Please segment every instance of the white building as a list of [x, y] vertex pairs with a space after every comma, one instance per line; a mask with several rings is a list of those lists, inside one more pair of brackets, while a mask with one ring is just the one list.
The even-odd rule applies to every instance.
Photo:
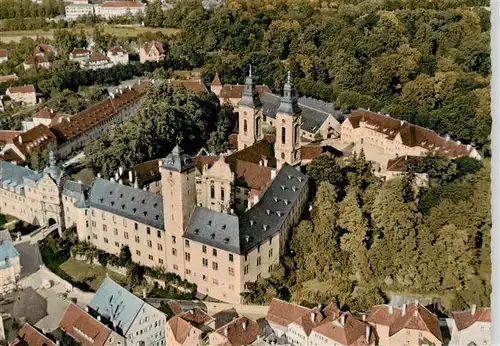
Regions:
[[129, 62], [129, 55], [127, 51], [120, 46], [115, 46], [111, 48], [110, 48], [107, 53], [107, 58], [114, 64], [112, 65], [124, 64], [128, 64]]
[[94, 70], [109, 68], [113, 66], [113, 63], [105, 56], [102, 53], [98, 52], [94, 52], [83, 66], [84, 68]]
[[96, 14], [103, 17], [107, 19], [114, 17], [123, 16], [130, 14], [131, 15], [143, 14], [145, 6], [141, 3], [137, 1], [108, 1], [99, 6], [95, 6], [95, 10]]
[[479, 308], [478, 310], [474, 304], [470, 310], [455, 312], [452, 313], [452, 318], [446, 320], [450, 333], [451, 339], [448, 345], [451, 346], [470, 346], [491, 345], [491, 308]]
[[95, 8], [93, 4], [83, 3], [74, 3], [65, 7], [65, 14], [68, 19], [76, 19], [81, 16], [90, 16], [96, 14], [95, 12]]
[[75, 61], [81, 64], [87, 62], [90, 57], [92, 53], [92, 52], [84, 48], [75, 48], [70, 52], [69, 56], [69, 60], [71, 61]]

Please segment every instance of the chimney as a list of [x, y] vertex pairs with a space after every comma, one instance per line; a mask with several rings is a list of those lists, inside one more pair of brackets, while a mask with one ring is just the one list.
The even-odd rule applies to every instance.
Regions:
[[472, 147], [471, 146], [469, 143], [466, 147], [467, 150], [470, 151]]
[[161, 167], [163, 163], [163, 161], [162, 160], [158, 160], [158, 166]]
[[366, 325], [365, 330], [365, 343], [368, 345], [370, 342], [370, 338], [371, 330], [369, 325]]
[[403, 126], [405, 122], [404, 120], [401, 120], [400, 123], [401, 126]]
[[366, 316], [368, 315], [364, 314], [362, 315], [362, 319], [365, 323], [366, 321]]
[[133, 172], [131, 169], [128, 173], [128, 178], [130, 183], [134, 182], [133, 181]]
[[418, 307], [419, 303], [419, 301], [417, 300], [415, 300], [415, 306]]
[[46, 333], [46, 329], [44, 328], [43, 327], [41, 331], [43, 332], [41, 333], [45, 335]]
[[315, 314], [316, 316], [315, 312], [311, 312], [310, 315], [311, 322], [314, 323], [315, 319]]
[[137, 179], [135, 179], [134, 184], [134, 188], [138, 189], [139, 187]]
[[97, 319], [100, 323], [101, 321], [101, 316], [99, 315], [98, 314]]
[[246, 330], [247, 326], [247, 321], [246, 321], [242, 323], [242, 326], [243, 330]]
[[340, 323], [343, 327], [345, 323], [345, 315], [341, 315], [340, 319]]
[[119, 167], [119, 172], [120, 176], [123, 174], [124, 170], [122, 166]]
[[18, 139], [19, 143], [22, 143], [22, 136], [19, 136]]
[[110, 180], [110, 182], [115, 182], [115, 181], [114, 177], [111, 177]]
[[224, 328], [224, 336], [227, 336], [228, 334], [228, 328], [226, 328], [228, 327]]
[[402, 309], [402, 316], [405, 316], [406, 314], [406, 304], [403, 304]]
[[413, 317], [416, 318], [418, 317], [418, 308], [416, 308], [413, 313]]
[[97, 173], [97, 177], [100, 178], [101, 178], [101, 173]]
[[263, 161], [264, 162], [264, 166], [267, 167], [268, 165], [268, 159], [266, 156]]
[[79, 179], [78, 182], [78, 184], [82, 184], [83, 183], [82, 180]]
[[115, 180], [118, 181], [120, 177], [120, 174], [117, 172], [115, 172]]
[[62, 345], [61, 344], [59, 340], [56, 340], [56, 345], [58, 346]]
[[88, 314], [89, 312], [89, 307], [87, 306], [86, 305], [85, 310]]
[[471, 315], [475, 315], [476, 311], [476, 305], [474, 304], [472, 305], [471, 306]]
[[393, 313], [393, 306], [391, 305], [389, 305], [389, 315], [392, 315]]
[[119, 184], [123, 185], [121, 184], [123, 184], [123, 180], [121, 179], [118, 180]]

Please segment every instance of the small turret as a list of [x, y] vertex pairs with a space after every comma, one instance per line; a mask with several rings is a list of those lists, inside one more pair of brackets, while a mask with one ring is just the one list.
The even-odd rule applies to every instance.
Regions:
[[280, 101], [280, 105], [277, 111], [279, 113], [290, 115], [294, 116], [300, 113], [302, 111], [298, 105], [296, 96], [294, 94], [290, 71], [288, 71], [287, 76], [287, 80], [284, 86], [283, 91], [283, 95]]
[[244, 91], [241, 99], [239, 105], [248, 107], [253, 108], [261, 107], [262, 103], [259, 98], [259, 96], [255, 88], [253, 81], [252, 71], [252, 67], [250, 65], [249, 71], [249, 75], [246, 77]]

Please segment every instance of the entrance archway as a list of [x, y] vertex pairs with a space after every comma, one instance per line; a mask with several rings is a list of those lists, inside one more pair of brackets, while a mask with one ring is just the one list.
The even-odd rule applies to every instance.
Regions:
[[53, 218], [49, 218], [48, 223], [48, 225], [49, 227], [56, 224], [57, 223], [55, 219]]

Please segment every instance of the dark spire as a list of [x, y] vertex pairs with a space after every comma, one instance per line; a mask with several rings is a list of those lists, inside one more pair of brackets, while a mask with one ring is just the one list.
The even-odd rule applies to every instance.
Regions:
[[173, 171], [182, 172], [196, 165], [189, 155], [185, 154], [181, 147], [178, 145], [176, 145], [170, 154], [166, 158], [162, 167]]
[[246, 77], [244, 91], [242, 97], [240, 101], [240, 105], [245, 106], [252, 108], [256, 108], [262, 106], [262, 102], [260, 100], [257, 92], [253, 83], [252, 71], [252, 67], [250, 65], [249, 73], [250, 74]]
[[288, 71], [287, 76], [287, 80], [284, 86], [283, 91], [283, 95], [281, 98], [280, 105], [277, 112], [286, 114], [291, 115], [295, 115], [301, 112], [301, 110], [297, 103], [297, 99], [294, 94], [290, 71]]

